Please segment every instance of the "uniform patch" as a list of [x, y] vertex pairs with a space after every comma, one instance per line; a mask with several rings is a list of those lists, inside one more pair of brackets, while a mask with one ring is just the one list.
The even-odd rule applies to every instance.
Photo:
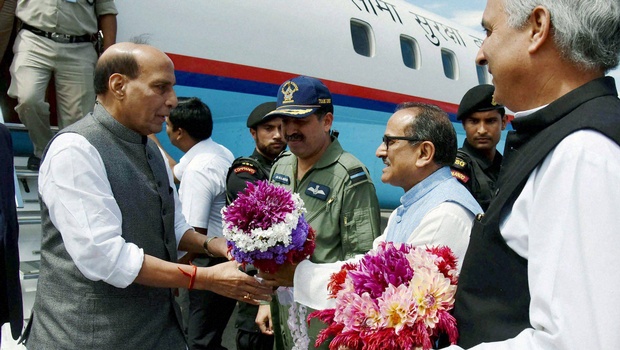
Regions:
[[272, 181], [273, 181], [287, 185], [290, 185], [291, 181], [290, 182], [290, 177], [287, 176], [282, 174], [277, 173], [272, 177]]
[[241, 173], [243, 172], [251, 174], [249, 175], [254, 175], [257, 171], [254, 167], [242, 165], [233, 169], [234, 173], [237, 174]]
[[348, 171], [349, 176], [352, 183], [353, 184], [355, 184], [365, 180], [368, 178], [362, 167], [358, 167]]
[[310, 182], [304, 193], [307, 195], [324, 201], [328, 199], [327, 198], [331, 190], [328, 186], [318, 184], [314, 182]]
[[457, 170], [452, 169], [451, 172], [452, 176], [463, 183], [467, 183], [468, 182], [470, 178], [463, 173]]
[[460, 169], [463, 169], [467, 167], [467, 163], [461, 158], [457, 156], [456, 158], [453, 166]]

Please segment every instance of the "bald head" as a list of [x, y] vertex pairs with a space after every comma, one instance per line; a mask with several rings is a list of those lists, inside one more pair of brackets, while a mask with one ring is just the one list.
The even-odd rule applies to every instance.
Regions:
[[102, 95], [108, 92], [109, 77], [116, 73], [124, 75], [131, 79], [136, 79], [140, 73], [146, 59], [157, 61], [161, 60], [172, 65], [171, 61], [167, 55], [153, 46], [128, 42], [122, 42], [113, 45], [106, 49], [99, 59], [96, 66], [94, 76], [95, 94]]
[[177, 103], [176, 93], [173, 88], [176, 82], [173, 62], [165, 53], [151, 46], [140, 44], [124, 42], [113, 45], [104, 52], [98, 61], [95, 72], [95, 87], [98, 101], [112, 117], [128, 128], [144, 135], [160, 132], [165, 119]]

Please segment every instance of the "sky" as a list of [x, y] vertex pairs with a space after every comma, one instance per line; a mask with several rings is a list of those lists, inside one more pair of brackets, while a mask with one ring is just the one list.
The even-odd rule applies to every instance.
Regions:
[[482, 31], [480, 23], [481, 22], [482, 14], [486, 5], [486, 0], [406, 0], [410, 3], [423, 8], [429, 11], [451, 20], [459, 24], [478, 30]]
[[[405, 0], [408, 2], [460, 24], [481, 32], [481, 36], [483, 37], [481, 23], [482, 14], [486, 5], [486, 0]], [[620, 67], [607, 74], [615, 77], [617, 86], [620, 82]]]

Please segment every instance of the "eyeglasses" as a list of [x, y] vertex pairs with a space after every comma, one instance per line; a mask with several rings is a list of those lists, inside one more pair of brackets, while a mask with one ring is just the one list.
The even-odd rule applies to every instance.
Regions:
[[385, 145], [386, 149], [386, 152], [389, 148], [390, 143], [391, 144], [393, 140], [406, 140], [412, 142], [420, 142], [425, 141], [414, 137], [402, 136], [392, 136], [384, 135], [382, 140]]

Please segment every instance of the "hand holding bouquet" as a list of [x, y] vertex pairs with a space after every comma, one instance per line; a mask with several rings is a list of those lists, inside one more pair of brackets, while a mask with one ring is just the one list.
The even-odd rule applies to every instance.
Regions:
[[224, 224], [223, 236], [227, 239], [229, 250], [236, 261], [244, 264], [252, 264], [260, 270], [269, 273], [277, 271], [278, 267], [286, 262], [295, 264], [309, 257], [315, 249], [314, 231], [305, 220], [304, 215], [306, 211], [303, 205], [303, 201], [297, 193], [292, 193], [284, 187], [273, 185], [266, 181], [259, 181], [255, 183], [249, 183], [246, 189], [238, 195], [237, 199], [230, 205], [222, 209]]
[[458, 337], [455, 318], [449, 313], [453, 306], [457, 280], [456, 258], [448, 247], [437, 247], [427, 248], [389, 243], [381, 243], [377, 249], [368, 253], [357, 263], [344, 265], [339, 272], [334, 274], [328, 287], [331, 297], [336, 299], [336, 308], [313, 312], [308, 318], [317, 317], [329, 326], [318, 335], [317, 346], [330, 337], [334, 337], [330, 344], [330, 349], [334, 350], [343, 347], [351, 349], [368, 350], [413, 349], [417, 348], [430, 349], [434, 340], [442, 333], [446, 333], [451, 343], [455, 344]]

